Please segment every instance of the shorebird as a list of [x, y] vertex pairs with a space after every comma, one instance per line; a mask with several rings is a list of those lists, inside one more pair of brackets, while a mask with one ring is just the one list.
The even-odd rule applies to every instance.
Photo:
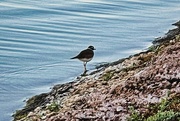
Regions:
[[71, 58], [72, 59], [78, 59], [83, 62], [84, 68], [84, 73], [82, 74], [86, 74], [87, 71], [86, 66], [87, 62], [91, 61], [94, 55], [94, 51], [92, 51], [96, 49], [92, 46], [89, 46], [87, 49], [83, 50], [76, 56]]

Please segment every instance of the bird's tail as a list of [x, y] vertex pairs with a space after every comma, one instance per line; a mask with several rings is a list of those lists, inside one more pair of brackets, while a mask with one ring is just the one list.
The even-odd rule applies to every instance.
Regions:
[[74, 56], [76, 57], [69, 58], [72, 59], [76, 59], [78, 57]]

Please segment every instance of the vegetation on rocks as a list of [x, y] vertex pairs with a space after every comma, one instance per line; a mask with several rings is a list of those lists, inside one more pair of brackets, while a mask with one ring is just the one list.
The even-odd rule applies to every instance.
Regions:
[[164, 99], [162, 99], [160, 103], [153, 104], [149, 104], [147, 109], [149, 109], [146, 112], [142, 113], [141, 114], [134, 110], [134, 108], [131, 108], [131, 112], [132, 110], [130, 117], [127, 118], [128, 121], [179, 121], [180, 119], [180, 98], [179, 100], [180, 94], [176, 95], [171, 95], [171, 97], [169, 96]]
[[[180, 31], [178, 27], [174, 32], [172, 32], [161, 38], [154, 41], [155, 44], [147, 51], [129, 57], [110, 64], [106, 64], [87, 76], [80, 77], [72, 82], [56, 85], [51, 92], [43, 96], [35, 96], [36, 99], [44, 99], [40, 101], [32, 101], [36, 105], [28, 104], [25, 108], [14, 115], [16, 121], [26, 121], [74, 121], [113, 121], [175, 121], [180, 120], [180, 75]], [[30, 106], [34, 108], [26, 108]], [[22, 111], [26, 110], [26, 112]]]
[[47, 106], [47, 109], [51, 111], [52, 112], [58, 112], [59, 110], [59, 105], [55, 102], [51, 103], [51, 104]]

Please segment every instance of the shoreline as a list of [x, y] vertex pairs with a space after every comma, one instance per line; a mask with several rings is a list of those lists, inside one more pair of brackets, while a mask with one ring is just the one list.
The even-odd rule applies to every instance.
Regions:
[[[177, 97], [180, 96], [180, 87], [179, 80], [180, 80], [178, 72], [180, 72], [179, 67], [179, 63], [173, 66], [168, 67], [176, 67], [178, 68], [169, 69], [172, 71], [172, 75], [167, 72], [165, 72], [166, 68], [164, 70], [160, 70], [164, 65], [170, 65], [170, 63], [162, 63], [159, 57], [163, 60], [164, 56], [173, 56], [172, 63], [177, 58], [178, 50], [180, 47], [180, 31], [179, 24], [174, 24], [178, 27], [169, 31], [165, 36], [158, 38], [153, 41], [153, 45], [147, 51], [138, 53], [130, 56], [126, 58], [120, 59], [111, 63], [103, 64], [97, 67], [96, 66], [96, 71], [91, 72], [88, 76], [79, 77], [75, 80], [68, 83], [55, 85], [49, 93], [44, 93], [35, 96], [31, 98], [26, 102], [26, 106], [21, 110], [19, 110], [13, 115], [14, 121], [33, 120], [46, 120], [50, 121], [61, 120], [89, 120], [87, 121], [105, 119], [117, 120], [125, 120], [133, 115], [132, 111], [136, 112], [138, 116], [143, 114], [146, 119], [148, 118], [147, 115], [153, 115], [152, 110], [148, 109], [145, 105], [150, 104], [155, 105], [161, 103], [162, 99], [172, 100], [173, 99], [177, 99], [178, 101], [173, 103], [180, 105], [180, 103]], [[174, 112], [174, 118], [179, 119], [180, 115], [176, 112], [180, 110], [179, 106]], [[167, 53], [171, 50], [173, 53], [175, 50], [175, 55]], [[170, 77], [175, 74], [178, 76]], [[168, 52], [163, 54], [163, 51]], [[137, 112], [134, 110], [138, 110]]]

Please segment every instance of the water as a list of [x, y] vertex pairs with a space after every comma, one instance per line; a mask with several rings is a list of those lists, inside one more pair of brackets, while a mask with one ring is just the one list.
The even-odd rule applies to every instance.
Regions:
[[173, 28], [170, 23], [173, 23], [180, 19], [180, 4], [179, 0], [167, 1], [169, 0], [153, 0], [149, 1], [137, 0], [74, 0], [30, 0], [20, 0], [16, 1], [12, 0], [0, 1], [0, 110], [0, 120], [5, 121], [12, 120], [11, 114], [17, 109], [21, 108], [26, 104], [22, 101], [32, 96], [44, 92], [48, 92], [52, 86], [58, 83], [64, 83], [71, 80], [82, 73], [83, 69], [82, 63], [78, 61], [68, 59], [79, 53], [79, 51], [86, 48], [87, 46], [92, 45], [96, 48], [94, 59], [88, 63], [87, 69], [94, 69], [97, 64], [103, 62], [110, 62], [130, 55], [141, 51], [145, 49], [150, 45], [152, 40], [156, 37], [163, 35], [168, 29]]

